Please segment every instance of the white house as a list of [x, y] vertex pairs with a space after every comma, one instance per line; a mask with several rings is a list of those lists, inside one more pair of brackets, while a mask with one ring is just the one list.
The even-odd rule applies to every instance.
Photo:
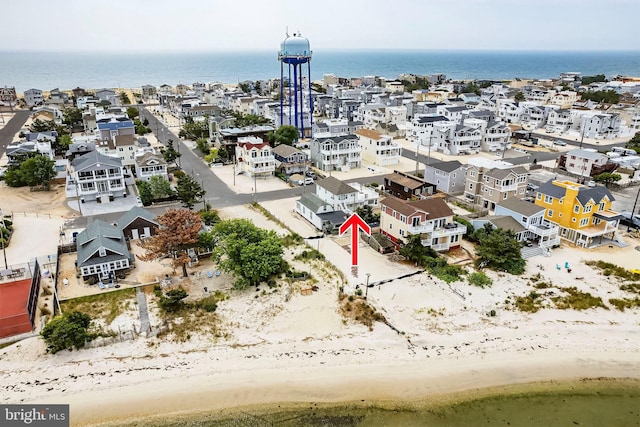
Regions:
[[263, 178], [273, 176], [275, 171], [275, 158], [271, 147], [268, 143], [257, 137], [250, 136], [238, 138], [235, 151], [237, 162], [236, 169], [236, 173], [243, 173], [250, 177]]
[[594, 150], [584, 149], [574, 149], [569, 151], [565, 155], [565, 169], [570, 173], [585, 177], [591, 176], [592, 172], [592, 168], [604, 165], [608, 162], [609, 158], [607, 155], [598, 152]]
[[112, 197], [122, 197], [126, 194], [126, 190], [122, 165], [120, 159], [101, 154], [96, 151], [92, 151], [74, 159], [72, 163], [73, 171], [73, 177], [77, 190], [77, 194], [80, 199], [87, 201], [99, 199], [103, 202], [109, 201]]
[[41, 105], [44, 101], [43, 92], [39, 89], [32, 88], [25, 91], [24, 96], [25, 103], [29, 106]]
[[375, 190], [361, 186], [357, 188], [352, 185], [343, 182], [334, 177], [328, 177], [316, 181], [316, 196], [333, 207], [334, 210], [340, 210], [349, 213], [355, 211], [356, 209], [365, 205], [376, 206], [378, 203], [378, 196]]
[[[510, 198], [497, 203], [495, 210], [495, 216], [508, 215], [517, 221], [526, 229], [525, 238], [535, 241], [540, 247], [549, 249], [554, 246], [560, 244], [559, 228], [557, 225], [545, 219], [545, 208], [532, 203], [521, 200], [517, 198]], [[544, 253], [544, 251], [540, 251], [537, 253]]]
[[355, 132], [358, 137], [360, 146], [362, 150], [361, 152], [362, 160], [366, 161], [375, 165], [383, 166], [399, 164], [402, 150], [400, 145], [393, 142], [392, 138], [388, 135], [384, 135], [372, 130], [366, 129], [362, 129]]
[[361, 149], [357, 135], [350, 134], [348, 135], [323, 138], [314, 138], [311, 142], [311, 161], [316, 167], [324, 172], [328, 172], [336, 170], [347, 171], [352, 169], [361, 167]]
[[146, 152], [141, 155], [135, 157], [135, 170], [137, 179], [147, 181], [153, 176], [161, 176], [167, 179], [167, 164], [163, 157], [163, 156], [150, 152]]

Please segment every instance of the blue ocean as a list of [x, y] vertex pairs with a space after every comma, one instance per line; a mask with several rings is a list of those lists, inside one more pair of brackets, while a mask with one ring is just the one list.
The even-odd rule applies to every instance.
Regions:
[[[79, 86], [84, 88], [117, 87], [135, 88], [147, 84], [153, 85], [219, 81], [227, 83], [279, 77], [280, 70], [276, 49], [272, 51], [252, 51], [196, 53], [75, 53], [51, 52], [0, 52], [0, 86], [15, 86], [18, 92], [34, 87], [42, 90], [69, 89]], [[394, 78], [403, 73], [425, 74], [444, 73], [450, 79], [485, 79], [506, 80], [516, 78], [556, 78], [561, 72], [578, 71], [584, 75], [605, 74], [609, 79], [618, 75], [640, 75], [640, 51], [583, 51], [577, 52], [557, 51], [551, 52], [529, 51], [444, 51], [422, 50], [322, 50], [314, 50], [311, 65], [312, 80], [316, 80], [329, 73], [345, 77], [372, 75]]]

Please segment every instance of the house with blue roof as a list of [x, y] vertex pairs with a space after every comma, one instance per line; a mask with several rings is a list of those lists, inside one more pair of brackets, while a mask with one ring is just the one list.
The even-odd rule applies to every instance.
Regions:
[[115, 141], [115, 137], [126, 135], [135, 135], [135, 127], [132, 120], [121, 118], [114, 118], [107, 121], [96, 123], [97, 127], [97, 135], [100, 141]]

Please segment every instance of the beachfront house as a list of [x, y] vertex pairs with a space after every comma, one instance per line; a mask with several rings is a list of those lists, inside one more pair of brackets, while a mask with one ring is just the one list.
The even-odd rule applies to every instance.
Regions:
[[462, 193], [464, 189], [467, 165], [463, 164], [457, 160], [452, 160], [443, 162], [442, 161], [426, 164], [425, 167], [424, 180], [429, 183], [435, 184], [437, 190], [444, 193], [451, 194]]
[[422, 245], [430, 247], [437, 251], [446, 251], [459, 246], [463, 236], [466, 231], [466, 226], [453, 221], [453, 210], [440, 198], [433, 198], [414, 201], [406, 201], [389, 195], [381, 201], [381, 210], [380, 225], [381, 233], [389, 238], [395, 245], [400, 246], [406, 243], [409, 236], [420, 235]]
[[40, 105], [44, 103], [43, 91], [39, 89], [32, 88], [25, 91], [24, 94], [24, 99], [27, 106], [33, 106]]
[[135, 240], [150, 237], [156, 234], [159, 224], [156, 219], [156, 215], [141, 207], [135, 206], [120, 217], [117, 222], [118, 226], [121, 230], [126, 240]]
[[323, 200], [313, 193], [304, 193], [301, 198], [296, 201], [295, 211], [301, 216], [308, 221], [318, 230], [324, 233], [333, 234], [337, 233], [339, 226], [348, 218], [348, 214], [341, 210], [335, 210], [331, 204]]
[[535, 204], [545, 209], [545, 219], [559, 226], [560, 237], [581, 247], [590, 248], [607, 243], [617, 244], [616, 233], [621, 215], [610, 208], [615, 199], [609, 190], [603, 186], [590, 187], [570, 181], [549, 180], [538, 188], [535, 200]]
[[378, 194], [374, 189], [363, 186], [357, 183], [349, 184], [343, 182], [334, 177], [328, 177], [316, 180], [316, 195], [323, 201], [331, 205], [334, 210], [339, 210], [350, 213], [363, 206], [368, 205], [374, 207], [378, 205], [379, 198]]
[[94, 220], [87, 228], [78, 234], [76, 239], [77, 251], [77, 259], [76, 264], [84, 281], [93, 276], [96, 280], [106, 281], [114, 279], [117, 273], [129, 271], [134, 262], [134, 256], [130, 253], [122, 231], [119, 227], [108, 223], [102, 220]]

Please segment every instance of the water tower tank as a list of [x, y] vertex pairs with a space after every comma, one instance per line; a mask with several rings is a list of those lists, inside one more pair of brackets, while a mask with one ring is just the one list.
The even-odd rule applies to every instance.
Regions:
[[280, 56], [289, 57], [311, 57], [310, 42], [305, 38], [298, 34], [294, 34], [293, 36], [289, 36], [281, 43], [281, 47]]

